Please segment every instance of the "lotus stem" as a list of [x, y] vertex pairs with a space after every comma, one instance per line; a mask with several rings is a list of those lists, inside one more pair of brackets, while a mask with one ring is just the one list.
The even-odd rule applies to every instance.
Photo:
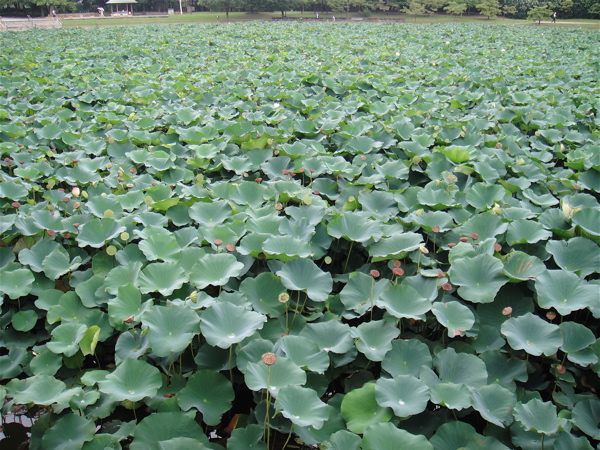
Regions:
[[264, 427], [263, 435], [266, 435], [266, 445], [268, 450], [270, 446], [270, 386], [270, 369], [271, 371], [270, 364], [267, 368], [267, 384], [266, 403], [266, 407], [264, 423], [263, 429]]
[[353, 245], [354, 241], [351, 241], [344, 267], [343, 271], [344, 273], [346, 272], [350, 257], [353, 247]]
[[233, 347], [234, 346], [230, 345], [229, 350], [229, 363], [228, 361], [229, 369], [230, 381], [231, 381], [233, 385], [233, 380], [232, 363], [232, 353]]
[[286, 440], [282, 448], [282, 450], [285, 450], [291, 438], [293, 429], [293, 423], [290, 428], [290, 432], [289, 432]]

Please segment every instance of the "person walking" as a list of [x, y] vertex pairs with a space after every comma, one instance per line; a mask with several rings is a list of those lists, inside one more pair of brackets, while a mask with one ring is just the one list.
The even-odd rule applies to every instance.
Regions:
[[552, 22], [555, 23], [556, 23], [556, 20], [557, 14], [555, 10], [552, 15]]

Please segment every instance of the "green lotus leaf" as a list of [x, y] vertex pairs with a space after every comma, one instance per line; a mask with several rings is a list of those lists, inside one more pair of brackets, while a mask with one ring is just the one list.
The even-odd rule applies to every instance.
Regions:
[[470, 392], [466, 385], [449, 382], [441, 382], [432, 387], [430, 392], [431, 400], [433, 403], [441, 405], [454, 410], [460, 410], [468, 408], [472, 406], [472, 400]]
[[600, 236], [600, 209], [594, 208], [585, 208], [580, 211], [575, 212], [572, 217], [572, 222], [586, 232], [593, 236]]
[[149, 345], [147, 335], [140, 335], [141, 333], [139, 329], [134, 328], [121, 334], [118, 339], [115, 346], [115, 358], [117, 362], [122, 361], [128, 358], [138, 358], [146, 353]]
[[423, 450], [433, 450], [433, 445], [422, 435], [414, 435], [405, 430], [398, 428], [391, 423], [377, 423], [368, 427], [364, 432], [362, 447], [363, 450], [412, 450], [416, 449]]
[[230, 437], [227, 441], [227, 448], [230, 450], [267, 450], [266, 444], [263, 440], [263, 427], [256, 424], [250, 424], [245, 427], [237, 428], [232, 432]]
[[278, 344], [278, 348], [299, 367], [308, 369], [310, 372], [323, 373], [329, 368], [330, 360], [326, 351], [320, 349], [318, 344], [312, 340], [306, 337], [289, 335], [282, 337]]
[[510, 390], [497, 384], [490, 384], [471, 391], [472, 395], [474, 409], [478, 411], [485, 420], [498, 426], [503, 428], [511, 423], [513, 419], [511, 414], [516, 403], [516, 395]]
[[393, 417], [393, 409], [381, 407], [376, 400], [376, 388], [374, 383], [367, 383], [360, 388], [350, 391], [344, 398], [341, 405], [341, 412], [343, 417], [347, 423], [347, 428], [354, 433], [362, 434], [371, 424], [387, 422]]
[[[534, 303], [532, 298], [526, 296], [522, 289], [516, 284], [506, 284], [498, 293], [493, 303], [477, 304], [477, 316], [481, 324], [491, 326], [499, 330], [501, 325], [507, 320], [512, 317], [517, 317], [534, 311]], [[511, 314], [506, 315], [509, 310]]]
[[60, 354], [56, 354], [47, 349], [44, 349], [33, 358], [30, 360], [29, 366], [31, 370], [34, 375], [55, 375], [62, 365], [62, 357]]
[[331, 274], [323, 271], [311, 260], [307, 259], [295, 259], [285, 263], [281, 269], [276, 272], [276, 275], [280, 277], [283, 285], [290, 290], [297, 290], [304, 291], [310, 299], [319, 302], [324, 302], [328, 298], [333, 286], [333, 282]]
[[76, 293], [72, 291], [64, 292], [58, 299], [58, 302], [48, 308], [48, 312], [46, 318], [49, 323], [54, 323], [58, 321], [67, 322], [76, 322], [77, 324], [88, 319], [92, 313], [91, 309], [85, 307]]
[[23, 367], [25, 367], [29, 358], [26, 348], [22, 347], [14, 347], [9, 350], [7, 354], [0, 356], [0, 379], [10, 379], [19, 376], [23, 371]]
[[266, 255], [280, 260], [286, 262], [299, 257], [304, 258], [311, 257], [313, 253], [308, 242], [288, 236], [270, 236], [264, 241], [262, 249]]
[[179, 445], [173, 445], [172, 449], [179, 448], [181, 449], [194, 448], [189, 446], [193, 440], [204, 446], [199, 448], [209, 448], [209, 442], [200, 425], [194, 421], [194, 419], [180, 412], [160, 412], [149, 415], [145, 418], [137, 425], [133, 434], [133, 440], [130, 445], [130, 449], [135, 450], [163, 450], [162, 443], [173, 440], [184, 438], [188, 438]]
[[346, 430], [341, 430], [331, 435], [326, 441], [321, 444], [325, 450], [360, 450], [361, 448], [362, 439], [357, 435]]
[[142, 303], [142, 297], [140, 291], [133, 284], [129, 283], [118, 288], [117, 296], [108, 301], [108, 314], [115, 323], [121, 323], [132, 316], [134, 323], [139, 322], [141, 316], [148, 306], [152, 306], [152, 301], [149, 300]]
[[27, 332], [31, 330], [35, 325], [39, 317], [35, 310], [23, 310], [15, 313], [11, 321], [13, 328], [18, 331]]
[[580, 437], [576, 437], [572, 434], [564, 431], [560, 431], [557, 435], [557, 439], [553, 442], [553, 450], [593, 450], [593, 448], [590, 444], [586, 437], [582, 436]]
[[93, 355], [97, 346], [101, 330], [99, 326], [93, 325], [86, 330], [79, 344], [81, 351], [84, 356]]
[[376, 389], [376, 398], [379, 405], [391, 408], [396, 416], [401, 417], [406, 417], [418, 414], [424, 411], [429, 400], [429, 387], [417, 378], [411, 375], [399, 375], [392, 379], [381, 378], [375, 383]]
[[351, 336], [357, 339], [355, 343], [357, 349], [372, 361], [382, 361], [386, 353], [392, 349], [392, 341], [400, 334], [400, 330], [391, 323], [383, 320], [376, 320], [378, 321], [364, 322], [355, 328], [351, 328]]
[[110, 218], [94, 218], [83, 224], [79, 229], [79, 233], [77, 236], [77, 242], [80, 247], [84, 247], [89, 246], [95, 248], [103, 247], [107, 241], [116, 237], [122, 232], [127, 231], [125, 227], [114, 220]]
[[51, 333], [53, 340], [47, 343], [47, 348], [51, 351], [58, 354], [63, 354], [68, 357], [75, 355], [79, 349], [79, 343], [83, 338], [87, 328], [84, 324], [73, 323], [64, 323], [53, 329]]
[[469, 308], [457, 301], [449, 301], [447, 302], [437, 302], [433, 304], [432, 311], [438, 322], [448, 329], [448, 336], [451, 337], [461, 336], [471, 329], [475, 322], [475, 317], [473, 313]]
[[418, 377], [422, 366], [430, 368], [432, 365], [432, 358], [428, 346], [424, 343], [415, 339], [397, 339], [392, 342], [392, 350], [386, 353], [382, 363], [382, 368], [389, 373], [392, 377], [396, 377], [400, 375], [410, 375]]
[[383, 234], [381, 225], [379, 222], [372, 220], [366, 215], [360, 212], [353, 212], [349, 211], [341, 214], [333, 219], [328, 223], [327, 230], [328, 234], [335, 238], [339, 239], [343, 238], [350, 241], [354, 241], [363, 243], [372, 239], [377, 241]]
[[96, 427], [93, 421], [80, 415], [71, 414], [67, 414], [56, 421], [44, 434], [41, 441], [43, 448], [58, 448], [68, 450], [77, 450], [81, 449], [85, 442], [91, 441], [94, 438]]
[[44, 259], [42, 263], [42, 267], [45, 274], [49, 279], [54, 280], [67, 273], [76, 270], [81, 264], [81, 257], [77, 256], [71, 261], [67, 252], [62, 247], [58, 247], [49, 254]]
[[340, 293], [340, 299], [346, 308], [355, 312], [359, 315], [363, 315], [367, 311], [373, 308], [378, 301], [381, 294], [389, 285], [388, 280], [380, 280], [376, 281], [372, 276], [359, 272], [351, 272], [348, 281]]
[[368, 247], [368, 250], [373, 262], [382, 261], [390, 259], [400, 259], [408, 252], [418, 249], [423, 243], [423, 237], [419, 233], [403, 233], [381, 239]]
[[454, 206], [456, 201], [454, 197], [455, 192], [448, 189], [443, 185], [432, 181], [418, 192], [417, 197], [419, 204], [429, 206], [435, 210], [441, 210]]
[[488, 382], [495, 383], [508, 388], [514, 390], [516, 381], [526, 382], [528, 378], [526, 361], [514, 358], [509, 358], [504, 354], [497, 351], [486, 351], [479, 356], [485, 362], [488, 373]]
[[10, 264], [0, 269], [0, 294], [6, 294], [9, 298], [14, 299], [28, 295], [31, 292], [35, 278], [32, 272], [26, 268], [19, 268], [9, 269]]
[[209, 285], [218, 286], [222, 286], [226, 284], [230, 278], [239, 276], [244, 267], [243, 263], [238, 262], [235, 256], [225, 253], [218, 254], [208, 254], [203, 256], [192, 268], [190, 272], [190, 281], [196, 285], [198, 289], [203, 289]]
[[538, 356], [542, 354], [549, 356], [555, 354], [563, 342], [559, 327], [549, 323], [531, 313], [529, 313], [519, 317], [511, 318], [504, 323], [501, 328], [501, 332], [508, 340], [509, 345], [516, 350], [524, 350], [531, 355]]
[[106, 291], [113, 295], [117, 295], [120, 287], [131, 283], [136, 287], [139, 283], [139, 275], [144, 264], [140, 261], [133, 261], [124, 265], [118, 266], [108, 272], [104, 280], [104, 284]]
[[502, 274], [503, 266], [500, 260], [488, 254], [483, 254], [470, 258], [465, 258], [457, 260], [452, 264], [448, 273], [452, 283], [459, 286], [458, 293], [466, 300], [476, 303], [489, 303], [493, 302], [498, 290], [509, 280]]
[[211, 202], [196, 202], [190, 207], [188, 212], [190, 218], [202, 226], [211, 227], [221, 224], [232, 215], [232, 210], [228, 202], [221, 200]]
[[309, 338], [316, 343], [323, 351], [339, 354], [344, 354], [350, 351], [353, 346], [354, 342], [350, 332], [350, 327], [346, 324], [340, 322], [336, 320], [307, 323], [300, 333], [300, 336]]
[[272, 341], [267, 340], [257, 337], [250, 340], [241, 347], [237, 347], [238, 351], [236, 358], [236, 363], [238, 368], [242, 373], [246, 373], [246, 367], [249, 362], [255, 363], [261, 361], [262, 355], [269, 352], [273, 352], [274, 348], [274, 345]]
[[45, 258], [56, 249], [63, 248], [59, 243], [51, 240], [41, 239], [36, 242], [31, 248], [24, 248], [19, 252], [18, 257], [21, 264], [28, 265], [35, 272], [42, 272], [44, 269], [42, 264]]
[[177, 394], [177, 401], [180, 407], [185, 411], [195, 408], [200, 411], [204, 422], [209, 425], [219, 425], [222, 415], [231, 408], [233, 400], [235, 396], [233, 388], [230, 381], [223, 374], [209, 370], [201, 370], [194, 373], [188, 380], [187, 385]]
[[505, 232], [508, 226], [508, 223], [503, 223], [501, 218], [497, 215], [490, 212], [485, 212], [473, 216], [466, 221], [460, 229], [461, 235], [464, 236], [469, 236], [474, 233], [478, 235], [478, 239], [480, 242], [494, 237]]
[[542, 261], [538, 258], [520, 251], [514, 251], [509, 254], [504, 264], [504, 274], [513, 280], [519, 281], [523, 280], [534, 279], [544, 272], [546, 268]]
[[471, 153], [466, 149], [462, 147], [454, 145], [450, 145], [440, 150], [440, 153], [444, 154], [449, 160], [455, 163], [459, 164], [467, 161], [472, 159]]
[[500, 185], [494, 184], [490, 185], [479, 183], [474, 185], [471, 189], [469, 189], [466, 195], [466, 201], [472, 206], [479, 210], [490, 208], [496, 203], [502, 201], [506, 193], [505, 189]]
[[575, 237], [566, 241], [559, 241], [551, 240], [546, 243], [546, 251], [552, 255], [557, 265], [564, 270], [578, 273], [582, 278], [594, 272], [600, 272], [600, 249], [594, 246], [598, 245], [587, 239], [580, 237]]
[[306, 373], [292, 362], [290, 359], [283, 357], [277, 357], [276, 362], [269, 366], [260, 361], [256, 362], [248, 362], [246, 366], [245, 379], [247, 387], [255, 392], [267, 388], [273, 397], [277, 397], [279, 390], [287, 386], [298, 386], [306, 384]]
[[66, 389], [65, 383], [56, 379], [52, 376], [43, 374], [21, 380], [17, 379], [11, 380], [7, 385], [7, 395], [13, 398], [14, 402], [22, 404], [33, 403], [37, 405], [50, 405], [55, 403], [59, 405], [67, 405], [73, 396], [81, 393], [81, 388]]
[[518, 402], [514, 408], [514, 418], [522, 424], [525, 430], [529, 430], [534, 431], [540, 434], [549, 435], [553, 435], [566, 426], [568, 420], [557, 417], [556, 406], [550, 402], [543, 402], [535, 398], [525, 403]]
[[145, 361], [127, 358], [110, 374], [106, 376], [104, 380], [98, 382], [98, 387], [101, 392], [106, 394], [114, 401], [123, 401], [128, 400], [134, 402], [139, 401], [146, 397], [154, 397], [162, 384], [162, 378], [158, 369]]
[[166, 307], [154, 305], [147, 308], [143, 315], [142, 324], [149, 328], [148, 337], [149, 343], [153, 353], [160, 357], [166, 357], [174, 353], [178, 353], [184, 350], [191, 342], [194, 336], [199, 333], [199, 325], [200, 320], [197, 314], [189, 307], [184, 305], [180, 305], [176, 307]]
[[187, 281], [187, 277], [183, 269], [179, 264], [170, 262], [162, 263], [150, 263], [143, 269], [139, 275], [139, 287], [142, 293], [158, 292], [165, 296], [170, 296], [174, 290], [178, 289]]
[[452, 348], [447, 348], [439, 352], [435, 357], [433, 361], [439, 375], [441, 382], [449, 382], [459, 384], [464, 384], [469, 387], [477, 389], [487, 384], [488, 373], [484, 362], [478, 356], [465, 353], [458, 353]]
[[431, 300], [427, 298], [408, 284], [403, 283], [394, 285], [390, 284], [387, 288], [381, 295], [380, 299], [377, 304], [378, 307], [385, 309], [388, 313], [397, 318], [405, 318], [421, 320], [423, 315], [430, 311], [432, 306]]
[[329, 418], [329, 410], [326, 404], [322, 402], [317, 394], [313, 389], [305, 388], [298, 386], [291, 385], [280, 388], [275, 403], [275, 409], [281, 411], [282, 415], [290, 420], [296, 425], [302, 427], [312, 427], [317, 430], [322, 428], [324, 423]]
[[109, 434], [100, 434], [95, 435], [91, 441], [85, 443], [81, 449], [84, 450], [95, 450], [116, 449], [120, 449], [120, 439], [116, 436]]
[[416, 214], [414, 213], [410, 216], [413, 223], [421, 225], [427, 231], [431, 232], [433, 227], [438, 227], [440, 232], [444, 232], [450, 230], [453, 226], [453, 219], [451, 215], [446, 212], [442, 211], [430, 211], [420, 214]]
[[139, 248], [144, 254], [149, 261], [161, 260], [168, 262], [177, 262], [180, 260], [181, 248], [173, 234], [167, 233], [156, 232], [154, 233], [148, 233], [145, 238], [139, 244]]
[[472, 438], [477, 435], [475, 428], [467, 423], [458, 421], [453, 421], [441, 425], [430, 439], [430, 442], [436, 450], [455, 450], [461, 448], [466, 448]]
[[597, 340], [593, 332], [587, 327], [579, 323], [570, 321], [561, 323], [559, 326], [563, 339], [563, 343], [560, 348], [563, 352], [572, 353], [580, 351], [592, 345]]
[[564, 270], [547, 270], [536, 279], [535, 286], [539, 306], [546, 309], [555, 308], [558, 313], [562, 315], [567, 315], [574, 311], [586, 308], [598, 303], [598, 287], [581, 280], [575, 273]]
[[598, 428], [598, 423], [600, 423], [600, 401], [596, 399], [584, 399], [586, 400], [579, 401], [572, 410], [573, 417], [572, 418], [573, 423], [582, 431], [593, 439], [600, 440], [600, 428]]
[[230, 303], [215, 303], [208, 308], [202, 314], [200, 318], [201, 322], [200, 326], [202, 334], [210, 345], [222, 348], [228, 348], [232, 345], [240, 342], [244, 339], [252, 335], [258, 330], [262, 328], [267, 319], [264, 315], [248, 310], [241, 306], [234, 305]]
[[506, 236], [507, 243], [510, 245], [523, 244], [531, 244], [547, 239], [552, 236], [552, 233], [544, 228], [542, 224], [531, 220], [520, 219], [512, 222], [508, 225]]
[[268, 315], [272, 317], [278, 317], [282, 315], [287, 308], [286, 304], [279, 301], [279, 295], [285, 292], [285, 288], [278, 277], [271, 273], [266, 272], [260, 274], [254, 278], [246, 277], [240, 284], [239, 290], [252, 304], [254, 310], [262, 314]]

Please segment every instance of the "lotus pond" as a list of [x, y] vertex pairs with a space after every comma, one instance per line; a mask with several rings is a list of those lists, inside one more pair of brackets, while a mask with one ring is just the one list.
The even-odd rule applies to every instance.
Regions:
[[0, 34], [0, 307], [0, 393], [4, 412], [33, 416], [34, 426], [11, 434], [29, 435], [31, 449], [265, 449], [269, 448], [376, 449], [538, 448], [593, 449], [600, 441], [600, 339], [600, 171], [600, 34], [581, 30], [447, 24], [443, 25], [250, 23], [242, 25], [165, 26], [45, 30]]

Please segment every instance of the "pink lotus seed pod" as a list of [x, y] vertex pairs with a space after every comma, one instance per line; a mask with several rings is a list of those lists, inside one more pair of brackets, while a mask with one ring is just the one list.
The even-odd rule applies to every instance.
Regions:
[[443, 290], [447, 291], [451, 291], [452, 289], [452, 285], [449, 283], [443, 283], [445, 284], [441, 284], [443, 285], [441, 286]]
[[222, 240], [217, 238], [216, 240], [215, 238], [213, 242], [215, 246], [220, 246], [224, 243], [223, 242]]
[[264, 354], [261, 357], [261, 361], [265, 364], [270, 366], [271, 365], [275, 364], [277, 357], [274, 353], [269, 352]]
[[400, 277], [398, 276], [403, 276], [405, 272], [404, 271], [402, 268], [397, 267], [392, 270], [392, 271], [394, 275]]
[[504, 316], [508, 316], [511, 315], [513, 310], [511, 306], [503, 308], [502, 313]]
[[380, 276], [380, 272], [377, 270], [374, 269], [370, 271], [370, 275], [375, 278], [379, 278]]

